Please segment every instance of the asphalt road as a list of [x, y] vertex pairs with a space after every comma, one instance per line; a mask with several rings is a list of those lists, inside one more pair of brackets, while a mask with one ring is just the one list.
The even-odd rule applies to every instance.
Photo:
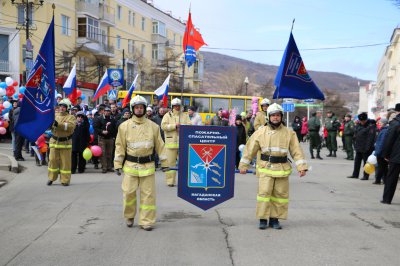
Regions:
[[255, 216], [257, 181], [255, 174], [236, 175], [234, 198], [205, 212], [177, 197], [177, 188], [166, 187], [162, 171], [157, 171], [157, 222], [155, 230], [147, 232], [136, 226], [127, 229], [122, 214], [121, 177], [111, 173], [102, 174], [90, 164], [86, 173], [73, 175], [70, 187], [63, 187], [57, 181], [52, 187], [46, 186], [47, 172], [46, 167], [35, 167], [33, 157], [24, 162], [25, 171], [11, 178], [8, 184], [0, 188], [0, 265], [238, 265], [400, 265], [397, 253], [400, 249], [400, 192], [396, 194], [392, 205], [384, 205], [380, 203], [383, 185], [372, 185], [373, 180], [365, 181], [345, 178], [352, 172], [352, 162], [344, 160], [344, 154], [340, 152], [337, 159], [309, 160], [312, 169], [303, 179], [292, 173], [290, 180], [290, 195], [289, 220], [281, 222], [283, 230], [258, 230], [258, 221]]

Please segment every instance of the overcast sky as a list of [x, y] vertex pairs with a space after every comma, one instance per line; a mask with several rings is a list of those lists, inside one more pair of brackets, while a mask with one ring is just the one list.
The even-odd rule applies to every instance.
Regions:
[[284, 51], [269, 52], [265, 51], [236, 51], [214, 48], [230, 48], [252, 50], [280, 49], [284, 50], [288, 41], [292, 20], [296, 19], [293, 34], [307, 69], [321, 71], [338, 72], [363, 79], [376, 80], [377, 72], [377, 67], [387, 45], [349, 49], [307, 51], [303, 49], [365, 45], [383, 43], [389, 43], [393, 30], [398, 26], [400, 18], [400, 9], [393, 5], [391, 0], [255, 0], [154, 0], [155, 6], [165, 11], [172, 11], [173, 16], [187, 20], [190, 3], [192, 12], [192, 22], [199, 28], [208, 47], [200, 50], [222, 53], [256, 62], [274, 65], [279, 65]]

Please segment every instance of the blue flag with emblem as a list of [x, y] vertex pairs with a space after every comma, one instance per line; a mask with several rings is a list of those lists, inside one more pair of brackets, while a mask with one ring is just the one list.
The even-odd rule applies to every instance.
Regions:
[[292, 34], [290, 32], [290, 37], [279, 68], [275, 81], [276, 89], [273, 96], [274, 99], [281, 98], [308, 99], [316, 99], [323, 100], [325, 99], [324, 95], [309, 75], [307, 71]]
[[55, 112], [54, 108], [55, 94], [55, 50], [54, 27], [54, 17], [53, 17], [40, 49], [33, 67], [29, 75], [28, 81], [26, 85], [25, 95], [22, 101], [20, 113], [15, 129], [22, 136], [32, 142], [36, 141], [41, 134], [42, 134], [50, 127], [54, 120]]

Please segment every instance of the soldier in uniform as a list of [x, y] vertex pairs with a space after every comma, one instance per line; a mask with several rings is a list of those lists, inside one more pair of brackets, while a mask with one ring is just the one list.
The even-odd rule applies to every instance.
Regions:
[[[165, 114], [163, 118], [161, 123], [161, 127], [164, 132], [165, 138], [165, 146], [167, 150], [168, 165], [170, 168], [176, 166], [176, 162], [178, 154], [179, 142], [179, 129], [180, 125], [191, 125], [191, 122], [189, 116], [181, 111], [181, 99], [176, 98], [171, 101], [172, 111]], [[166, 172], [166, 181], [167, 185], [171, 187], [175, 186], [176, 180], [176, 170], [170, 170]]]
[[121, 168], [124, 173], [122, 185], [123, 195], [124, 200], [123, 211], [127, 226], [132, 228], [136, 211], [136, 191], [140, 186], [139, 223], [142, 229], [148, 231], [152, 230], [156, 220], [155, 170], [155, 159], [153, 153], [154, 148], [159, 155], [163, 171], [167, 170], [167, 158], [165, 153], [164, 144], [160, 134], [160, 127], [145, 117], [145, 112], [147, 103], [144, 97], [137, 95], [130, 102], [131, 110], [133, 114], [131, 118], [124, 122], [119, 127], [116, 142], [114, 165], [117, 174], [120, 175]]
[[355, 126], [351, 116], [350, 114], [347, 114], [345, 117], [344, 132], [344, 138], [347, 156], [345, 159], [350, 160], [354, 160], [353, 141], [354, 134], [355, 130]]
[[49, 142], [50, 150], [48, 169], [48, 179], [47, 185], [51, 186], [53, 182], [57, 180], [59, 173], [62, 186], [66, 186], [70, 185], [71, 173], [72, 139], [72, 136], [76, 126], [76, 118], [68, 113], [68, 109], [71, 107], [71, 103], [69, 99], [65, 98], [58, 103], [59, 111], [55, 115], [55, 120], [52, 126], [52, 132], [53, 134]]
[[257, 112], [254, 122], [254, 130], [256, 130], [267, 123], [267, 110], [270, 105], [270, 101], [266, 98], [264, 98], [261, 102], [260, 104], [262, 109], [262, 111]]
[[317, 149], [317, 153], [316, 158], [323, 160], [321, 159], [323, 159], [320, 155], [321, 143], [321, 139], [319, 133], [319, 129], [320, 131], [321, 124], [320, 120], [321, 112], [317, 111], [319, 112], [316, 112], [312, 113], [312, 116], [308, 122], [308, 126], [310, 141], [310, 145], [309, 147], [312, 160], [313, 159], [315, 159], [313, 151], [313, 149]]
[[260, 219], [259, 229], [263, 230], [267, 228], [269, 219], [269, 227], [276, 229], [282, 229], [278, 219], [287, 219], [289, 196], [289, 176], [292, 172], [292, 168], [288, 158], [289, 153], [293, 159], [301, 177], [305, 175], [308, 168], [305, 160], [304, 155], [295, 132], [283, 125], [283, 108], [274, 102], [267, 110], [268, 125], [262, 127], [253, 134], [248, 141], [244, 150], [242, 158], [239, 165], [240, 173], [245, 174], [249, 168], [251, 160], [256, 156], [257, 152], [261, 151], [261, 157], [257, 161], [259, 182], [256, 213], [258, 219]]
[[325, 128], [326, 128], [328, 132], [327, 141], [327, 147], [330, 153], [326, 156], [328, 157], [338, 157], [336, 156], [337, 146], [337, 131], [339, 130], [340, 124], [340, 123], [337, 118], [333, 113], [332, 111], [328, 111], [327, 113], [327, 117], [325, 121]]

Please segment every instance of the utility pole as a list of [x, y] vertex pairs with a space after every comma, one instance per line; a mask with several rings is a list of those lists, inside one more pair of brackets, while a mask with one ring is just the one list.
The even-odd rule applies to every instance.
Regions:
[[124, 77], [122, 90], [125, 90], [126, 89], [125, 82], [125, 53], [123, 48], [122, 53], [122, 57], [123, 57], [122, 61], [123, 77]]

